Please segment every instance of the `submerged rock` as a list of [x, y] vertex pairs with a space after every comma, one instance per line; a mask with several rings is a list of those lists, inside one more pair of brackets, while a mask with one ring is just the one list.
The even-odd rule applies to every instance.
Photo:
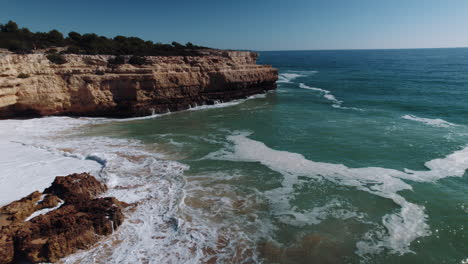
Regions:
[[[56, 178], [50, 187], [45, 190], [43, 194], [36, 192], [20, 200], [0, 208], [0, 219], [2, 223], [0, 231], [0, 263], [4, 264], [25, 261], [36, 263], [41, 262], [54, 262], [81, 249], [88, 249], [103, 236], [111, 234], [122, 224], [124, 217], [122, 211], [126, 204], [110, 197], [100, 198], [95, 197], [106, 191], [107, 187], [88, 174], [84, 173]], [[59, 207], [43, 214], [37, 211], [47, 208], [55, 208], [63, 202], [65, 202]], [[28, 221], [24, 221], [34, 213], [38, 215]]]
[[346, 263], [342, 258], [344, 255], [341, 248], [332, 240], [330, 238], [324, 237], [318, 234], [308, 234], [305, 235], [292, 245], [286, 246], [280, 244], [273, 241], [269, 241], [259, 244], [258, 248], [260, 255], [264, 261], [268, 263], [289, 264], [316, 263], [327, 264]]

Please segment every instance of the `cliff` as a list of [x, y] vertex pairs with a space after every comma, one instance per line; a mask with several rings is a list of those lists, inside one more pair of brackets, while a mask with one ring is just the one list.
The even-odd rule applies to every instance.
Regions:
[[0, 54], [0, 118], [27, 116], [60, 115], [126, 117], [149, 115], [155, 113], [183, 110], [195, 105], [212, 104], [217, 101], [222, 102], [242, 98], [276, 88], [277, 70], [267, 65], [256, 65], [257, 54], [252, 52], [209, 50], [202, 56], [161, 56], [147, 57], [149, 64], [139, 66], [124, 64], [109, 68], [106, 61], [113, 56], [105, 55], [65, 55], [67, 63], [60, 65], [51, 63], [44, 54]]

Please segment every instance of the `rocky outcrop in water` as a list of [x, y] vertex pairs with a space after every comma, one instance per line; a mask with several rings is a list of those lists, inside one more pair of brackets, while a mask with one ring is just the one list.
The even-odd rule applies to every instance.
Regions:
[[256, 65], [257, 54], [252, 52], [210, 50], [201, 56], [173, 56], [147, 57], [148, 65], [135, 65], [125, 64], [109, 67], [107, 61], [113, 56], [99, 55], [65, 55], [67, 63], [60, 65], [51, 63], [44, 54], [19, 55], [15, 54], [0, 54], [0, 118], [34, 115], [62, 115], [122, 117], [139, 116], [182, 110], [198, 105], [209, 104], [243, 98], [276, 88], [277, 70], [267, 65]]
[[57, 177], [50, 187], [46, 189], [44, 193], [36, 192], [22, 199], [0, 208], [0, 264], [24, 262], [54, 262], [81, 249], [87, 249], [104, 236], [110, 234], [122, 224], [124, 217], [122, 211], [127, 205], [114, 198], [95, 198], [106, 191], [107, 187], [87, 173], [70, 175], [65, 177]]

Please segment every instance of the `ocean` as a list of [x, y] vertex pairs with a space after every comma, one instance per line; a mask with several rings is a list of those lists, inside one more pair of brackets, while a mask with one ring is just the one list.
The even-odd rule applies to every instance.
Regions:
[[[468, 71], [468, 48], [453, 49], [300, 51], [260, 52], [259, 63], [273, 65], [280, 73], [277, 90], [243, 100], [208, 106], [198, 106], [186, 111], [140, 118], [123, 119], [50, 117], [30, 120], [7, 120], [0, 123], [10, 151], [19, 151], [19, 143], [31, 155], [31, 149], [61, 158], [41, 158], [40, 166], [55, 167], [54, 173], [67, 173], [72, 169], [88, 170], [111, 187], [107, 194], [130, 203], [138, 203], [137, 210], [127, 213], [127, 219], [117, 232], [88, 251], [80, 252], [65, 259], [66, 263], [392, 263], [468, 263]], [[27, 179], [37, 164], [20, 159], [2, 163], [0, 167], [28, 165], [28, 170], [11, 170], [0, 179], [1, 183], [17, 184], [11, 178]], [[0, 195], [0, 201], [7, 202], [36, 189], [24, 179], [17, 197]], [[38, 177], [47, 172], [37, 172]]]

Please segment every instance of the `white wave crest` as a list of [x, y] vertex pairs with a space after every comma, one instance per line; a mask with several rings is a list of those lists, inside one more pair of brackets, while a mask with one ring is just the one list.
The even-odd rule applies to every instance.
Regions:
[[319, 88], [311, 87], [302, 83], [300, 83], [299, 86], [300, 88], [305, 89], [316, 91], [322, 93], [324, 98], [332, 102], [332, 107], [336, 108], [347, 109], [358, 110], [362, 111], [362, 109], [351, 107], [343, 107], [342, 105], [343, 101], [339, 100], [328, 90], [323, 89]]
[[329, 91], [324, 89], [312, 87], [308, 86], [303, 83], [300, 83], [299, 86], [301, 88], [316, 91], [323, 93], [323, 97], [333, 102], [334, 103], [333, 106], [337, 107], [341, 107], [342, 101], [336, 99], [336, 97]]
[[[404, 172], [396, 170], [376, 167], [360, 168], [350, 168], [341, 164], [333, 164], [308, 160], [300, 154], [271, 149], [261, 142], [249, 139], [247, 133], [239, 133], [227, 137], [234, 144], [226, 149], [211, 153], [204, 158], [237, 161], [259, 162], [271, 169], [280, 173], [284, 176], [281, 187], [265, 192], [275, 207], [275, 211], [279, 214], [290, 212], [292, 208], [289, 202], [294, 193], [294, 186], [300, 183], [299, 177], [303, 176], [320, 180], [325, 179], [337, 184], [356, 188], [378, 196], [390, 199], [402, 209], [397, 213], [389, 213], [382, 218], [382, 224], [387, 230], [383, 233], [373, 230], [369, 231], [357, 245], [357, 253], [361, 255], [380, 253], [385, 247], [395, 254], [402, 254], [410, 252], [410, 244], [419, 237], [427, 236], [431, 234], [429, 227], [426, 222], [427, 216], [424, 211], [424, 207], [407, 201], [398, 192], [404, 190], [412, 190], [412, 186], [401, 179], [423, 182], [430, 182], [444, 177], [453, 176], [462, 177], [468, 166], [468, 147], [452, 154], [442, 159], [437, 159], [427, 162], [428, 171], [408, 171]], [[307, 215], [295, 215], [296, 219], [292, 222], [302, 223]]]
[[186, 111], [190, 111], [205, 110], [221, 108], [229, 107], [238, 105], [243, 103], [249, 100], [256, 99], [266, 98], [266, 97], [269, 92], [264, 93], [252, 95], [244, 99], [240, 99], [234, 100], [227, 102], [216, 101], [211, 105], [194, 105], [189, 108], [185, 110], [174, 112], [169, 112], [161, 114], [154, 114], [146, 116], [116, 119], [114, 118], [82, 118], [85, 119], [95, 120], [95, 122], [102, 122], [100, 123], [109, 122], [124, 122], [142, 120], [153, 119], [175, 113], [178, 113]]
[[420, 122], [430, 126], [447, 128], [448, 127], [454, 126], [458, 126], [458, 125], [451, 123], [442, 119], [436, 119], [424, 118], [418, 117], [414, 115], [405, 115], [401, 117], [408, 120], [410, 120]]
[[279, 74], [277, 83], [291, 83], [292, 81], [293, 80], [299, 77], [301, 77], [305, 75], [294, 73], [281, 73], [283, 74]]
[[279, 74], [277, 83], [292, 83], [293, 80], [300, 77], [303, 77], [318, 73], [318, 71], [288, 71], [285, 73], [281, 73]]

